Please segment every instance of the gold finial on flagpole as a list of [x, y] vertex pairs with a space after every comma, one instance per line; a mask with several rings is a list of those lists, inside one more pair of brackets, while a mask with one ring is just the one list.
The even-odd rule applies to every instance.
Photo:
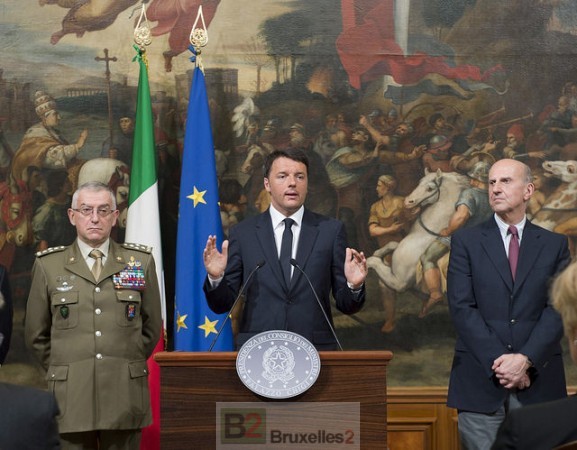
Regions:
[[152, 36], [151, 29], [146, 16], [146, 12], [144, 2], [141, 6], [141, 13], [133, 33], [134, 37], [134, 42], [138, 45], [141, 50], [144, 50], [146, 46], [150, 45], [152, 42]]
[[143, 2], [140, 8], [141, 8], [140, 16], [134, 30], [133, 35], [135, 44], [134, 47], [137, 51], [137, 56], [133, 60], [137, 59], [141, 59], [145, 66], [148, 71], [148, 61], [146, 57], [146, 47], [152, 43], [152, 36], [151, 29], [146, 16], [145, 6]]
[[[198, 11], [197, 16], [193, 25], [190, 35], [189, 39], [191, 44], [194, 49], [195, 57], [194, 63], [204, 72], [204, 70], [201, 58], [201, 48], [207, 45], [208, 41], [208, 34], [202, 10], [202, 5], [200, 5]], [[202, 28], [196, 26], [201, 19]]]

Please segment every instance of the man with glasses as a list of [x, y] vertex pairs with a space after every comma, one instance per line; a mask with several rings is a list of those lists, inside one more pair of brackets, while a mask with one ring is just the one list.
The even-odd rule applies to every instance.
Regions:
[[140, 429], [150, 424], [152, 420], [149, 402], [147, 360], [158, 341], [161, 328], [160, 296], [154, 261], [149, 247], [133, 244], [118, 244], [109, 237], [119, 215], [112, 191], [103, 183], [91, 182], [83, 185], [74, 193], [68, 215], [77, 232], [77, 239], [72, 245], [49, 248], [37, 254], [27, 309], [25, 332], [27, 345], [33, 350], [45, 370], [49, 389], [56, 397], [60, 408], [59, 427], [63, 449], [97, 448], [101, 449], [140, 449]]

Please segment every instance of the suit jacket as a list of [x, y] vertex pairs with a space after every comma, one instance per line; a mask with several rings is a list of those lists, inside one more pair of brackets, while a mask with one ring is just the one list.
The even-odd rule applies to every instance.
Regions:
[[450, 313], [457, 332], [457, 337], [448, 393], [448, 406], [479, 413], [493, 413], [504, 403], [508, 392], [499, 383], [491, 369], [494, 360], [502, 354], [519, 353], [527, 355], [534, 365], [530, 370], [531, 386], [517, 393], [522, 404], [526, 404], [553, 400], [567, 396], [560, 341], [563, 335], [562, 319], [550, 304], [548, 293], [551, 279], [570, 262], [567, 237], [546, 230], [527, 221], [523, 232], [516, 277], [513, 281], [502, 239], [495, 218], [482, 224], [458, 231], [452, 236], [447, 285], [447, 291]]
[[[160, 296], [154, 261], [149, 248], [135, 244], [118, 244], [111, 240], [107, 258], [97, 282], [84, 260], [76, 242], [70, 246], [53, 248], [43, 252], [36, 258], [27, 306], [25, 329], [26, 342], [46, 370], [49, 391], [55, 395], [60, 409], [59, 428], [61, 433], [108, 429], [137, 429], [150, 424], [152, 420], [149, 401], [147, 360], [158, 341], [161, 329]], [[125, 270], [131, 262], [140, 263], [144, 273], [145, 287], [140, 291], [123, 282], [122, 288], [114, 288], [113, 276], [120, 273], [129, 274]]]
[[56, 418], [59, 412], [57, 404], [53, 395], [44, 391], [34, 388], [4, 383], [0, 383], [0, 432], [0, 450], [16, 449], [23, 450], [55, 450], [61, 448]]
[[492, 450], [511, 450], [515, 449], [548, 450], [577, 439], [577, 396], [572, 396], [564, 399], [521, 408], [510, 411], [498, 431]]
[[[247, 219], [230, 229], [228, 262], [224, 278], [218, 286], [212, 289], [207, 278], [204, 288], [209, 307], [216, 313], [224, 313], [229, 311], [244, 281], [255, 267], [262, 262], [266, 263], [254, 275], [246, 288], [245, 304], [236, 344], [238, 348], [251, 337], [261, 332], [275, 329], [292, 331], [306, 338], [319, 350], [333, 350], [337, 348], [337, 343], [306, 279], [298, 269], [294, 269], [290, 287], [285, 285], [278, 258], [271, 218], [268, 211], [257, 216]], [[331, 322], [330, 293], [335, 298], [336, 306], [344, 314], [351, 314], [361, 310], [365, 297], [364, 287], [357, 295], [348, 288], [344, 272], [346, 237], [344, 226], [341, 222], [312, 212], [305, 209], [303, 217], [301, 230], [295, 259], [311, 281], [325, 311]]]

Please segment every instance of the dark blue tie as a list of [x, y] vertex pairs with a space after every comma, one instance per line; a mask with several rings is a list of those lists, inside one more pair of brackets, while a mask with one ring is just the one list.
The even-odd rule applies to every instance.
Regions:
[[285, 281], [287, 287], [291, 286], [290, 285], [291, 273], [291, 266], [290, 261], [292, 257], [292, 245], [293, 239], [292, 226], [295, 222], [294, 220], [286, 217], [283, 221], [285, 225], [285, 227], [282, 238], [280, 255], [279, 260]]

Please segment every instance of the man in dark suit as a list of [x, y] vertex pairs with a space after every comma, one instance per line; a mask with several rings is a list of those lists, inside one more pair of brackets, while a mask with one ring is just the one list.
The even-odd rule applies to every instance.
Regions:
[[[363, 253], [347, 247], [344, 225], [340, 221], [313, 213], [303, 207], [307, 193], [308, 179], [308, 158], [301, 149], [287, 149], [272, 152], [265, 161], [264, 186], [271, 198], [271, 206], [268, 211], [246, 220], [231, 228], [229, 240], [222, 243], [222, 253], [217, 250], [215, 236], [209, 236], [203, 255], [207, 276], [204, 288], [209, 307], [217, 313], [224, 313], [230, 310], [243, 282], [258, 265], [262, 265], [246, 288], [245, 305], [236, 344], [238, 348], [252, 336], [264, 331], [276, 329], [292, 331], [305, 337], [319, 350], [332, 350], [337, 348], [337, 341], [304, 275], [288, 261], [293, 257], [310, 279], [326, 314], [331, 322], [330, 303], [331, 292], [340, 311], [348, 315], [360, 311], [365, 298], [364, 282], [367, 274], [366, 259]], [[292, 231], [293, 239], [283, 246], [284, 236]]]
[[[59, 413], [58, 405], [53, 395], [38, 389], [0, 382], [0, 449], [41, 450], [61, 449], [56, 418]], [[3, 266], [0, 266], [0, 366], [4, 363], [8, 351], [11, 338], [12, 328], [13, 309], [6, 270]]]
[[567, 396], [560, 342], [563, 332], [560, 315], [551, 307], [548, 294], [549, 282], [570, 260], [567, 238], [538, 227], [527, 220], [525, 213], [528, 202], [534, 190], [530, 169], [517, 160], [503, 159], [492, 165], [489, 175], [489, 200], [495, 215], [488, 222], [456, 232], [452, 237], [447, 290], [451, 316], [457, 332], [457, 339], [449, 385], [448, 406], [459, 410], [459, 432], [463, 449], [490, 449], [498, 428], [508, 410], [528, 404], [558, 399]]

